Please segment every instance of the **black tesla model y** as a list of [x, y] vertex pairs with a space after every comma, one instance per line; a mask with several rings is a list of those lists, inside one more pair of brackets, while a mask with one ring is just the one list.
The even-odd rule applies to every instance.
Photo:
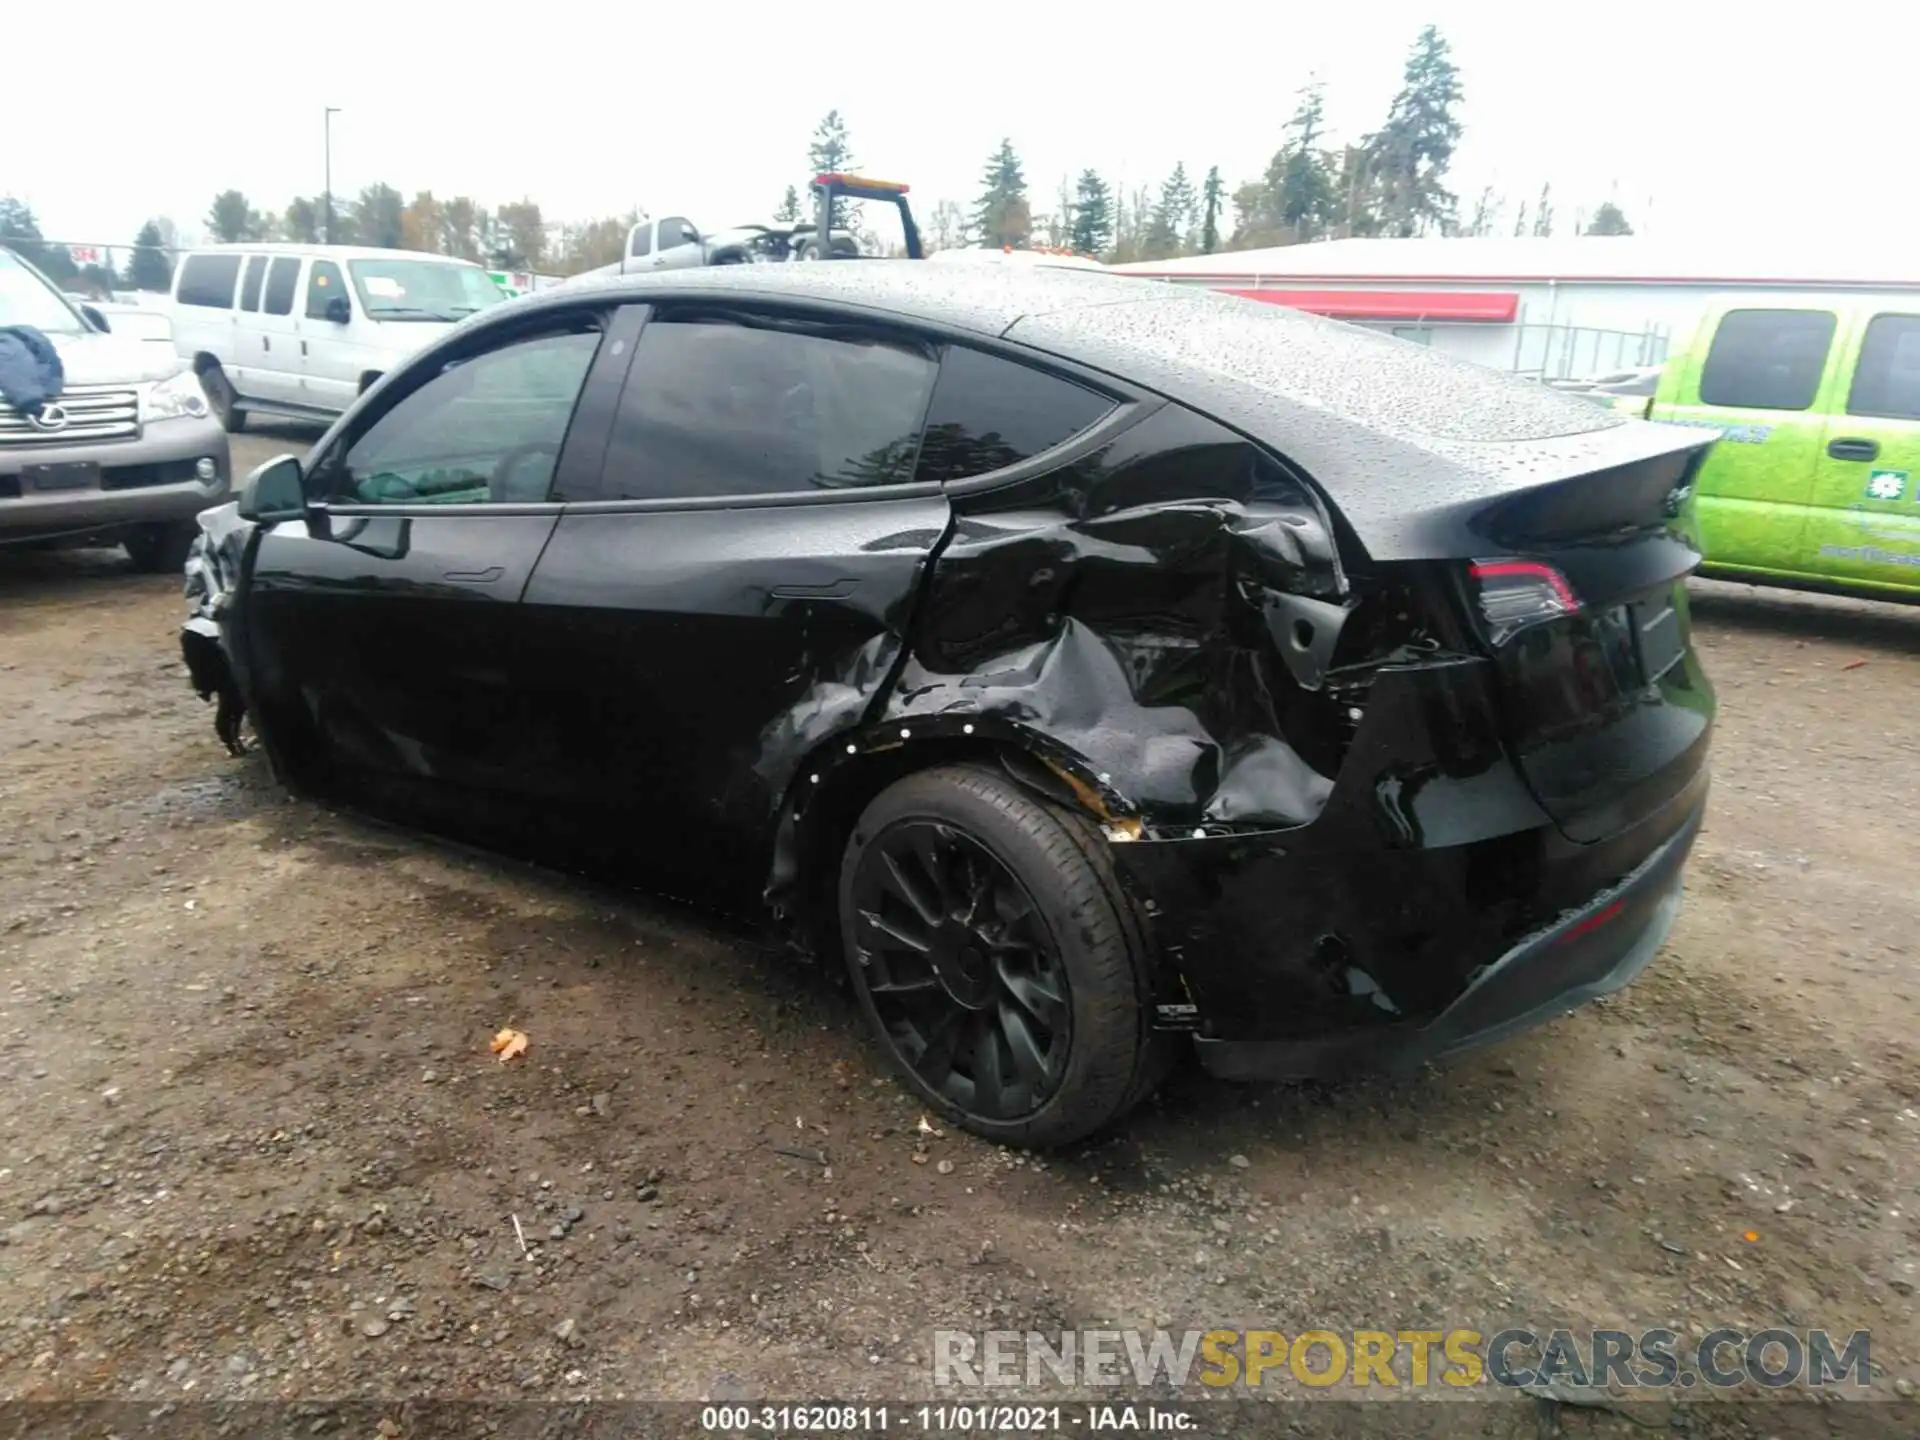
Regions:
[[1410, 344], [1251, 301], [1098, 273], [877, 263], [709, 270], [567, 287], [480, 314], [370, 390], [308, 453], [261, 466], [238, 503], [206, 514], [190, 570], [186, 660], [236, 750], [244, 714], [282, 781], [557, 864], [615, 872], [666, 894], [771, 916], [844, 963], [890, 1058], [932, 1106], [995, 1140], [1047, 1146], [1088, 1135], [1141, 1098], [1185, 1045], [1220, 1076], [1284, 1078], [1411, 1064], [1504, 1036], [1630, 981], [1664, 940], [1705, 801], [1714, 697], [1689, 642], [1690, 486], [1708, 439], [1626, 418]]

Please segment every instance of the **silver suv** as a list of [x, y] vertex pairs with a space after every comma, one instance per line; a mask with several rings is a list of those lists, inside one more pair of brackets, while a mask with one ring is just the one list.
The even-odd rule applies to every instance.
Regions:
[[198, 379], [169, 345], [111, 333], [109, 319], [91, 306], [77, 305], [16, 253], [0, 245], [0, 329], [22, 325], [44, 332], [61, 357], [65, 385], [35, 416], [22, 413], [0, 396], [0, 546], [122, 543], [137, 567], [152, 571], [179, 571], [196, 534], [195, 515], [229, 498], [230, 464], [227, 436], [212, 415]]

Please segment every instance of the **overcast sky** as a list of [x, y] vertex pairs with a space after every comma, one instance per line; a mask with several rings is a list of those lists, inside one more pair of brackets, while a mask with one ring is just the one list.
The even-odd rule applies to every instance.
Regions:
[[125, 243], [150, 214], [198, 232], [212, 194], [236, 186], [266, 210], [323, 187], [322, 107], [332, 105], [335, 193], [377, 181], [495, 204], [530, 195], [553, 220], [642, 208], [715, 226], [766, 217], [787, 184], [804, 181], [806, 140], [824, 110], [840, 107], [864, 170], [910, 183], [923, 221], [940, 198], [972, 203], [989, 150], [1008, 135], [1025, 163], [1036, 213], [1051, 209], [1059, 177], [1090, 165], [1127, 186], [1157, 182], [1180, 160], [1197, 180], [1216, 163], [1231, 187], [1263, 170], [1302, 82], [1321, 76], [1335, 135], [1355, 138], [1382, 118], [1413, 36], [1430, 19], [1442, 28], [1464, 73], [1466, 137], [1452, 179], [1466, 210], [1484, 183], [1529, 202], [1550, 179], [1563, 223], [1612, 195], [1642, 232], [1679, 238], [1787, 230], [1847, 236], [1912, 234], [1920, 209], [1912, 159], [1920, 6], [1828, 4], [1790, 30], [1760, 21], [1750, 7], [1594, 3], [1554, 8], [1456, 0], [1272, 7], [1198, 0], [1138, 7], [991, 3], [554, 4], [451, 9], [385, 0], [347, 0], [299, 9], [199, 0], [186, 9], [110, 3], [58, 46], [59, 60], [6, 67], [7, 110], [29, 122], [0, 159], [0, 188], [29, 200], [49, 238]]

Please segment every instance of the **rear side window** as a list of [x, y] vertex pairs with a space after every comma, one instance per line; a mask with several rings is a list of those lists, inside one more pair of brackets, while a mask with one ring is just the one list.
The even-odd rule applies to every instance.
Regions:
[[1920, 315], [1881, 314], [1874, 317], [1868, 326], [1856, 368], [1847, 406], [1848, 414], [1873, 417], [1920, 420]]
[[240, 274], [241, 258], [238, 254], [203, 255], [189, 256], [183, 264], [176, 293], [177, 302], [188, 305], [228, 309], [233, 305], [235, 288]]
[[263, 278], [268, 262], [266, 256], [253, 256], [248, 259], [241, 287], [240, 309], [251, 312], [257, 310], [262, 288]]
[[631, 236], [629, 255], [633, 257], [644, 257], [651, 253], [652, 225], [641, 225], [634, 229]]
[[275, 315], [289, 315], [292, 311], [301, 262], [297, 257], [277, 257], [272, 260], [266, 282], [264, 312]]
[[607, 499], [657, 499], [775, 494], [905, 483], [913, 478], [921, 428], [937, 371], [932, 348], [843, 326], [755, 317], [686, 315], [649, 322], [636, 348], [609, 444], [602, 494]]
[[1081, 386], [1009, 360], [957, 345], [947, 349], [929, 408], [916, 479], [946, 483], [975, 476], [1016, 463], [1054, 447], [1097, 422], [1113, 408], [1113, 401]]
[[1836, 325], [1836, 315], [1827, 311], [1754, 309], [1729, 311], [1720, 322], [1700, 376], [1700, 397], [1702, 404], [1732, 408], [1805, 411], [1815, 399]]

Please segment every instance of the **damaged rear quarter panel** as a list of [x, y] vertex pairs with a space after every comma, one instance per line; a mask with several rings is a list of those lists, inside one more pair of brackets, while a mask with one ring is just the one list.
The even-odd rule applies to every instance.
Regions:
[[1157, 827], [1226, 823], [1287, 826], [1311, 823], [1331, 793], [1336, 755], [1324, 716], [1328, 701], [1300, 685], [1282, 662], [1269, 630], [1265, 597], [1278, 593], [1321, 599], [1337, 617], [1344, 584], [1328, 518], [1309, 490], [1243, 439], [1177, 405], [1159, 407], [1089, 458], [1038, 478], [954, 497], [955, 532], [937, 557], [926, 585], [908, 657], [882, 716], [887, 725], [980, 716], [1075, 758], [1110, 808]]

